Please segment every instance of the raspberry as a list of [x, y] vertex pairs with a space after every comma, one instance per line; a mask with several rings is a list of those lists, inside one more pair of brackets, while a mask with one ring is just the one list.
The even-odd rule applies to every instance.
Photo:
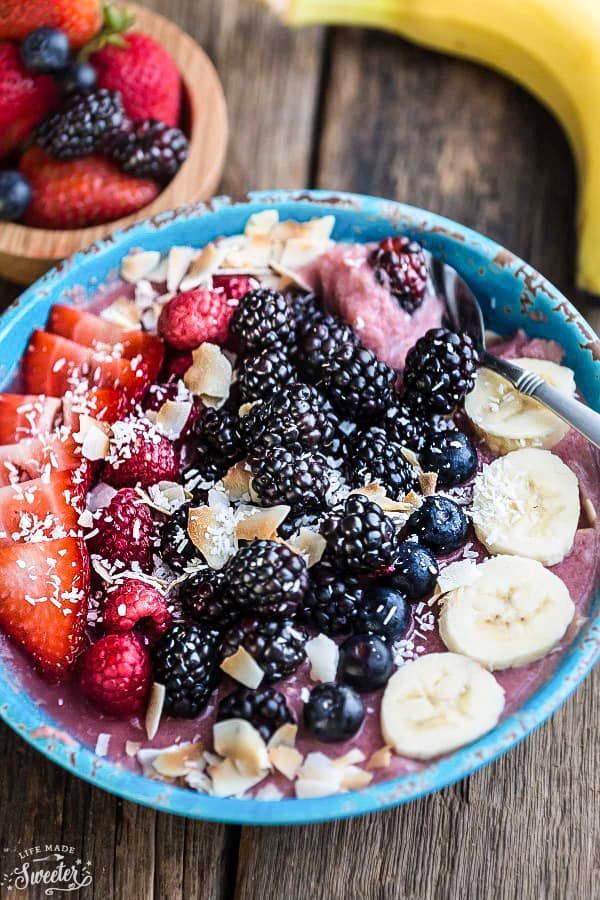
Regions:
[[417, 243], [404, 236], [385, 238], [370, 255], [369, 262], [374, 271], [376, 280], [390, 291], [404, 310], [411, 314], [422, 304], [425, 294], [428, 275], [426, 261], [421, 246]]
[[249, 276], [231, 275], [214, 275], [212, 282], [214, 291], [223, 291], [227, 300], [239, 300], [248, 292], [255, 289], [258, 283], [255, 278]]
[[103, 615], [103, 625], [106, 632], [113, 633], [130, 632], [139, 627], [153, 639], [156, 639], [170, 627], [172, 618], [165, 597], [154, 587], [145, 582], [135, 579], [128, 579], [108, 589], [104, 604]]
[[130, 716], [142, 711], [151, 681], [151, 667], [149, 653], [138, 638], [131, 633], [106, 635], [90, 646], [80, 660], [80, 686], [83, 693], [105, 713], [120, 716]]
[[226, 343], [229, 336], [229, 322], [235, 310], [235, 302], [228, 299], [223, 292], [197, 289], [178, 294], [165, 305], [158, 320], [158, 331], [169, 345], [178, 350], [193, 350], [206, 341], [222, 345]]
[[90, 553], [98, 555], [111, 565], [118, 563], [128, 566], [135, 562], [139, 563], [142, 569], [149, 566], [152, 556], [152, 539], [154, 531], [154, 523], [149, 509], [142, 501], [134, 489], [126, 488], [117, 492], [108, 506], [100, 511], [92, 536], [87, 540]]
[[113, 424], [113, 437], [111, 441], [110, 451], [104, 467], [103, 480], [117, 488], [139, 485], [145, 488], [162, 480], [172, 481], [177, 479], [179, 472], [179, 463], [177, 453], [172, 442], [144, 419], [131, 419]]

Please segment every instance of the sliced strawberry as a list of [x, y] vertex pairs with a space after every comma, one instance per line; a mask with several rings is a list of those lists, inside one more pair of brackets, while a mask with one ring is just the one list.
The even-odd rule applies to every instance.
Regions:
[[51, 431], [59, 418], [60, 400], [56, 398], [37, 394], [23, 395], [3, 392], [0, 396], [0, 444], [6, 444]]
[[28, 653], [42, 672], [53, 680], [60, 680], [69, 672], [82, 645], [88, 605], [89, 585], [89, 556], [83, 540], [69, 537], [42, 543], [14, 544], [0, 548], [0, 627]]
[[86, 462], [82, 459], [80, 449], [69, 432], [62, 429], [56, 433], [22, 440], [16, 444], [0, 445], [0, 486], [40, 477], [44, 472], [63, 471], [77, 468]]
[[73, 432], [80, 431], [80, 416], [85, 415], [108, 424], [112, 424], [123, 416], [127, 410], [127, 405], [124, 401], [123, 394], [116, 390], [108, 388], [94, 388], [88, 391], [80, 392], [67, 392], [63, 399], [63, 425]]
[[69, 536], [79, 536], [78, 520], [83, 508], [82, 473], [78, 470], [54, 472], [35, 479], [0, 488], [0, 547], [15, 542], [47, 541]]
[[62, 337], [35, 329], [22, 360], [25, 391], [40, 390], [47, 395], [59, 397], [83, 383], [92, 387], [120, 389], [132, 400], [141, 398], [147, 386], [148, 379], [145, 367], [138, 359], [134, 360], [119, 359], [110, 354], [92, 350]]
[[50, 311], [47, 327], [48, 331], [69, 339], [89, 348], [114, 351], [117, 346], [121, 356], [128, 359], [140, 356], [146, 366], [149, 378], [153, 382], [157, 379], [164, 357], [163, 341], [159, 337], [139, 331], [126, 330], [89, 312], [61, 304], [55, 304]]

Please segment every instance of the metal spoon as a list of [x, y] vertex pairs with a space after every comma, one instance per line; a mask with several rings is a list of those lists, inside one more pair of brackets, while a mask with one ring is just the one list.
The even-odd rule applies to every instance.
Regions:
[[560, 392], [534, 373], [528, 372], [511, 362], [497, 357], [487, 351], [485, 347], [485, 330], [482, 312], [477, 300], [465, 282], [455, 270], [426, 251], [430, 275], [435, 291], [445, 302], [450, 326], [454, 331], [467, 333], [472, 339], [479, 352], [481, 364], [504, 378], [521, 394], [533, 398], [552, 411], [595, 445], [600, 448], [600, 414], [575, 399]]

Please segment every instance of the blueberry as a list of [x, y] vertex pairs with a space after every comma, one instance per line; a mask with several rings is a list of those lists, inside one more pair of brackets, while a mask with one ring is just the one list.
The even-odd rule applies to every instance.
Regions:
[[69, 55], [70, 49], [68, 37], [63, 31], [50, 27], [41, 27], [29, 33], [22, 42], [20, 52], [23, 65], [31, 71], [37, 73], [53, 73], [65, 68], [69, 61]]
[[14, 221], [21, 217], [30, 203], [32, 194], [30, 184], [20, 172], [7, 170], [0, 172], [0, 220]]
[[325, 683], [319, 685], [312, 690], [309, 699], [305, 705], [303, 713], [305, 727], [319, 740], [327, 742], [344, 741], [357, 733], [364, 719], [365, 712], [362, 700], [353, 689], [345, 685], [340, 685], [333, 683]]
[[62, 70], [58, 72], [56, 78], [63, 92], [68, 95], [90, 91], [95, 88], [97, 80], [96, 72], [91, 64], [84, 62], [75, 62], [68, 65]]
[[377, 635], [383, 639], [393, 642], [402, 636], [408, 627], [410, 615], [406, 598], [399, 589], [381, 584], [368, 588], [365, 592], [361, 603], [356, 615], [353, 630], [360, 634], [368, 633]]
[[389, 646], [379, 636], [370, 634], [357, 634], [347, 639], [340, 647], [340, 651], [338, 667], [338, 677], [345, 683], [350, 685], [360, 692], [367, 692], [376, 690], [386, 684], [392, 674], [394, 666], [392, 654]]
[[423, 504], [411, 516], [407, 524], [409, 533], [416, 535], [419, 541], [437, 555], [444, 555], [450, 553], [464, 545], [468, 528], [468, 522], [465, 514], [459, 505], [447, 497], [441, 496], [432, 496], [424, 499]]
[[420, 464], [425, 470], [438, 473], [438, 484], [442, 486], [454, 486], [468, 481], [475, 473], [477, 466], [477, 455], [474, 445], [468, 436], [462, 432], [457, 430], [453, 431], [440, 432], [431, 436], [427, 441], [420, 454]]
[[428, 549], [413, 540], [403, 542], [398, 545], [394, 571], [386, 580], [406, 596], [409, 601], [418, 601], [432, 592], [435, 586], [439, 573], [439, 569], [436, 559]]

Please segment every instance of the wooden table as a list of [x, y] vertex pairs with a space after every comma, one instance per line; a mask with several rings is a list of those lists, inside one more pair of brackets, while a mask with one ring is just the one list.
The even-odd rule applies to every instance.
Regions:
[[[268, 900], [327, 898], [397, 900], [515, 898], [593, 898], [600, 894], [600, 753], [597, 732], [600, 721], [600, 675], [597, 670], [553, 719], [508, 755], [467, 780], [419, 802], [365, 818], [311, 827], [271, 829], [239, 828], [188, 821], [135, 806], [94, 789], [44, 760], [5, 728], [0, 729], [0, 848], [52, 841], [74, 845], [93, 862], [94, 883], [80, 895], [86, 898], [236, 898]], [[573, 286], [575, 177], [567, 143], [553, 119], [521, 90], [487, 70], [422, 51], [383, 33], [311, 29], [291, 35], [249, 0], [152, 0], [150, 5], [174, 18], [205, 46], [221, 71], [229, 103], [232, 138], [223, 191], [234, 195], [250, 189], [306, 186], [352, 190], [397, 198], [447, 215], [488, 234], [526, 259], [577, 301]], [[594, 324], [600, 326], [600, 311], [578, 299]], [[2, 284], [0, 296], [6, 303], [19, 293], [15, 287]]]

